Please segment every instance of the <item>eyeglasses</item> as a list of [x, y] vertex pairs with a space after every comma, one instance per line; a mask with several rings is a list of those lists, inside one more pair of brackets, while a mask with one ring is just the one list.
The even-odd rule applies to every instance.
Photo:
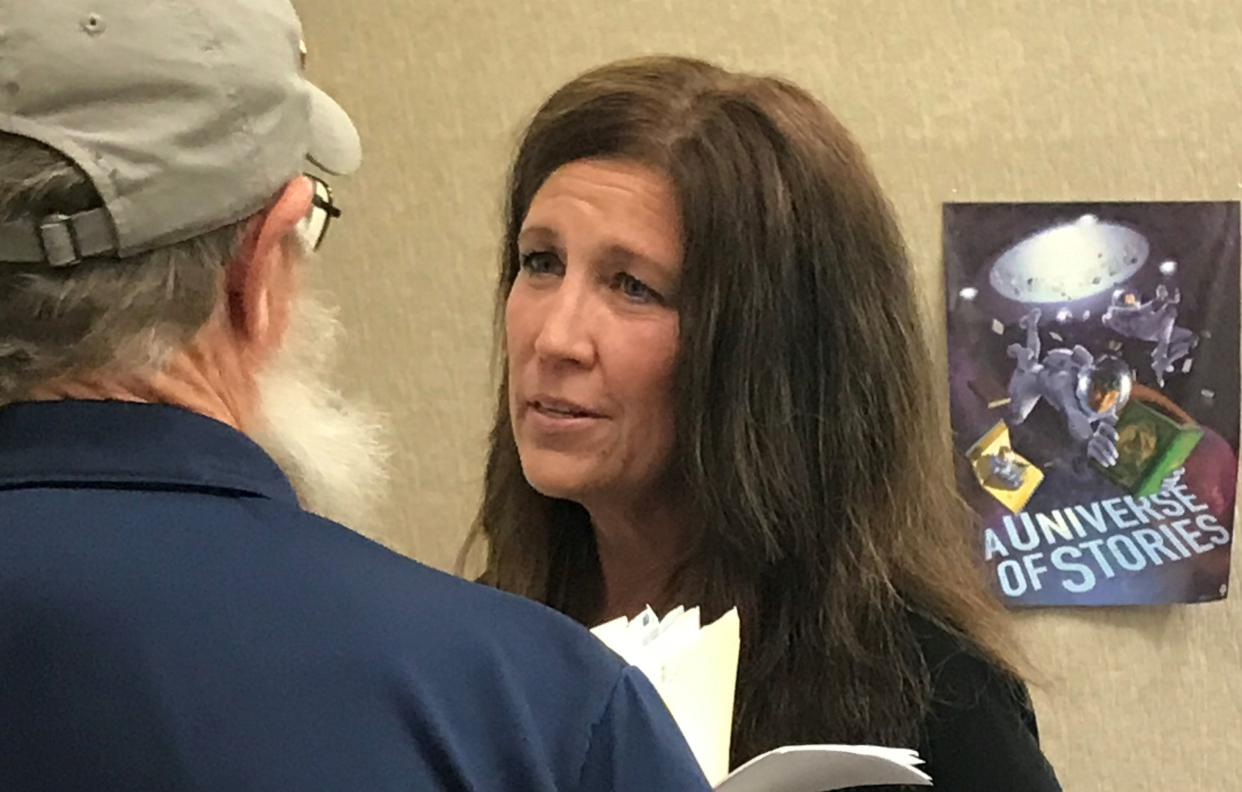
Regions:
[[310, 245], [312, 250], [318, 250], [322, 243], [331, 221], [341, 216], [341, 210], [335, 205], [331, 188], [325, 181], [311, 174], [305, 174], [311, 181], [314, 187], [314, 193], [310, 210], [307, 215], [299, 224], [299, 231]]

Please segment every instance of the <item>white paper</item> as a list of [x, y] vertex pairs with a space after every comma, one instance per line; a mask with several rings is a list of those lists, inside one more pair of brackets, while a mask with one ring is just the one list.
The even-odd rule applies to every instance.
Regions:
[[699, 608], [676, 608], [660, 620], [649, 607], [633, 619], [620, 618], [595, 627], [592, 632], [629, 663], [642, 671], [660, 694], [707, 777], [718, 792], [822, 792], [856, 786], [902, 784], [930, 786], [930, 778], [916, 767], [923, 762], [913, 750], [870, 746], [815, 745], [780, 747], [748, 762], [729, 774], [731, 730], [740, 641], [740, 626], [736, 608], [711, 624], [702, 627]]
[[708, 779], [715, 784], [728, 775], [732, 717], [740, 640], [736, 608], [706, 627], [702, 627], [698, 607], [687, 610], [679, 607], [659, 620], [649, 608], [633, 620], [617, 619], [597, 627], [592, 631], [621, 657], [642, 671], [660, 694]]
[[810, 745], [782, 747], [764, 754], [741, 766], [715, 787], [716, 792], [821, 792], [859, 786], [895, 784], [932, 786], [930, 777], [916, 767], [923, 762], [915, 751], [871, 746]]

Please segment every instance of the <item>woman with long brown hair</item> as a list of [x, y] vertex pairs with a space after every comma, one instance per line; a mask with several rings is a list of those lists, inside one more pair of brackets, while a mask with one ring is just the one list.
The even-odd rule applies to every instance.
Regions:
[[487, 541], [486, 583], [547, 603], [589, 626], [651, 606], [700, 605], [707, 620], [737, 606], [743, 633], [732, 747], [734, 765], [781, 743], [866, 743], [918, 746], [938, 789], [1051, 791], [1060, 788], [1039, 749], [1033, 714], [1010, 649], [1002, 612], [987, 589], [974, 548], [971, 517], [956, 494], [940, 384], [929, 361], [908, 258], [894, 216], [863, 155], [842, 125], [808, 93], [783, 80], [732, 73], [695, 59], [664, 57], [614, 63], [584, 74], [557, 91], [529, 122], [511, 172], [498, 300], [502, 372], [482, 503], [471, 542]]

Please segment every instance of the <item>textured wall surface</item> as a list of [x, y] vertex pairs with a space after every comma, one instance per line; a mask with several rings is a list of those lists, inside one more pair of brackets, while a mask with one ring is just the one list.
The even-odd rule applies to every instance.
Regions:
[[[393, 421], [397, 488], [378, 531], [382, 542], [437, 566], [449, 567], [475, 507], [491, 399], [490, 345], [491, 297], [503, 174], [516, 132], [541, 99], [578, 71], [617, 57], [649, 52], [693, 53], [734, 68], [781, 73], [805, 85], [833, 108], [866, 148], [901, 215], [933, 317], [940, 311], [940, 205], [943, 201], [1236, 199], [1242, 192], [1242, 6], [1235, 0], [848, 0], [659, 0], [482, 2], [475, 0], [295, 0], [306, 24], [313, 76], [352, 110], [366, 139], [367, 161], [361, 175], [336, 184], [347, 213], [329, 241], [315, 277], [338, 295], [352, 338], [341, 381], [372, 396]], [[1242, 600], [1196, 607], [1025, 614], [1018, 618], [1027, 649], [1047, 679], [1035, 691], [1047, 751], [1071, 791], [1242, 790], [1242, 756], [1237, 745], [1242, 706]], [[932, 336], [939, 350], [944, 328], [933, 321]]]

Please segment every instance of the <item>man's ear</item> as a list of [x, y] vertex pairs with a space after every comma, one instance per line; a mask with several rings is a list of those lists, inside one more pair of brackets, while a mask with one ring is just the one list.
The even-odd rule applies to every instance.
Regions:
[[279, 346], [288, 322], [289, 309], [294, 295], [294, 247], [286, 242], [310, 212], [314, 189], [309, 179], [298, 177], [287, 184], [280, 194], [268, 208], [254, 218], [238, 255], [230, 264], [226, 273], [230, 324], [238, 342], [260, 359]]

